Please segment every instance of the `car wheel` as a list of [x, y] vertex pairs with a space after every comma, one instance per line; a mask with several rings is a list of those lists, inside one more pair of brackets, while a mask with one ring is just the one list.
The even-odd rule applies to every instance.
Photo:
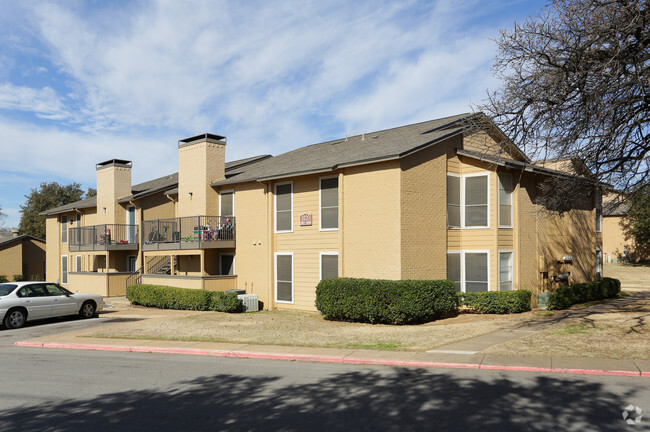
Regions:
[[12, 329], [16, 329], [21, 327], [25, 324], [26, 320], [26, 311], [19, 309], [12, 309], [7, 312], [4, 319], [4, 324], [6, 328]]
[[91, 318], [95, 313], [96, 308], [94, 303], [90, 301], [87, 301], [82, 304], [81, 310], [80, 308], [79, 314], [81, 318]]

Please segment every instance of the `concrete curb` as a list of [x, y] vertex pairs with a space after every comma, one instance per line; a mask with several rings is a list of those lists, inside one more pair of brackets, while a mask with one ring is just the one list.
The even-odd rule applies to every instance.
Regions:
[[466, 369], [507, 371], [528, 372], [535, 372], [592, 375], [627, 376], [650, 377], [650, 372], [636, 371], [589, 369], [549, 368], [527, 366], [485, 365], [478, 363], [454, 363], [429, 361], [395, 360], [319, 355], [268, 353], [247, 351], [213, 350], [196, 348], [165, 348], [142, 346], [114, 345], [103, 345], [45, 342], [18, 341], [13, 344], [16, 346], [27, 347], [94, 350], [128, 352], [195, 355], [236, 358], [242, 358], [330, 363], [408, 367], [420, 367]]

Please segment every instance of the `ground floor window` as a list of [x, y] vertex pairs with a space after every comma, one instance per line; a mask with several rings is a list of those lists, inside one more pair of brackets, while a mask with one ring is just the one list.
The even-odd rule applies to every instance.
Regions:
[[455, 283], [458, 291], [463, 292], [480, 292], [489, 290], [489, 278], [490, 274], [489, 267], [489, 251], [449, 251], [447, 257], [447, 278]]
[[82, 270], [82, 257], [79, 255], [77, 255], [76, 258], [76, 266], [75, 268], [77, 272], [81, 272]]
[[513, 251], [499, 251], [499, 291], [513, 291]]
[[68, 256], [64, 254], [61, 258], [61, 283], [63, 284], [67, 284], [68, 282]]
[[282, 303], [293, 303], [293, 253], [275, 253], [275, 273], [276, 301]]
[[338, 252], [320, 252], [320, 279], [333, 278], [339, 278], [338, 269]]

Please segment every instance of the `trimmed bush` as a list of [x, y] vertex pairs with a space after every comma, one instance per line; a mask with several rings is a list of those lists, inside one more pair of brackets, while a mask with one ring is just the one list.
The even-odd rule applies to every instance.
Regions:
[[2, 283], [9, 282], [9, 281], [5, 275], [0, 275], [0, 283]]
[[238, 299], [236, 294], [232, 293], [227, 295], [225, 293], [191, 289], [187, 289], [156, 285], [139, 284], [127, 287], [126, 293], [127, 299], [134, 304], [165, 309], [190, 310], [206, 311], [209, 310], [225, 312], [239, 312], [243, 311], [243, 305], [242, 301]]
[[379, 324], [416, 324], [432, 321], [455, 310], [457, 306], [456, 288], [453, 282], [446, 280], [403, 280], [399, 281], [366, 279], [336, 278], [321, 280], [316, 289], [316, 307], [326, 319]]
[[612, 278], [603, 278], [602, 280], [585, 283], [559, 287], [553, 292], [549, 294], [548, 303], [548, 310], [554, 310], [565, 309], [573, 305], [590, 301], [599, 300], [616, 297], [620, 291], [620, 281]]
[[531, 299], [532, 293], [528, 290], [517, 290], [515, 291], [494, 291], [466, 293], [458, 293], [460, 304], [465, 306], [481, 314], [498, 314], [521, 313], [531, 310]]
[[23, 281], [26, 279], [22, 276], [24, 275], [14, 275], [13, 277], [14, 281], [18, 282], [19, 281]]
[[238, 312], [244, 312], [243, 302], [238, 298], [236, 293], [232, 293], [226, 294], [222, 292], [214, 292], [212, 297], [211, 302], [209, 309], [213, 311], [233, 313]]

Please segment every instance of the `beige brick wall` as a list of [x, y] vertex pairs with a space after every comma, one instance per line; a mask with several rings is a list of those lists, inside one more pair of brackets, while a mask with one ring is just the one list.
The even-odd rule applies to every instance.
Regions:
[[124, 206], [117, 204], [117, 200], [131, 194], [131, 168], [118, 165], [111, 165], [97, 170], [97, 224], [109, 224], [124, 223], [126, 216]]
[[461, 137], [455, 137], [407, 157], [401, 161], [401, 265], [401, 278], [406, 279], [446, 279], [446, 238], [447, 234], [446, 219], [446, 178], [448, 154], [452, 153], [454, 147], [461, 147]]
[[625, 218], [618, 216], [608, 216], [603, 218], [603, 223], [602, 232], [604, 261], [610, 262], [614, 259], [619, 259], [625, 256], [623, 252], [626, 249], [633, 253], [634, 249], [634, 242], [631, 238], [626, 240], [622, 224], [625, 224]]
[[9, 281], [14, 281], [14, 275], [23, 275], [23, 269], [22, 261], [23, 251], [23, 247], [22, 242], [13, 242], [9, 245], [6, 245], [0, 249], [0, 275], [4, 275]]
[[217, 215], [219, 210], [217, 192], [210, 186], [211, 182], [225, 179], [225, 144], [208, 142], [203, 141], [179, 148], [178, 217], [209, 215]]
[[389, 279], [397, 280], [401, 278], [401, 223], [399, 213], [401, 202], [401, 166], [399, 160], [347, 168], [344, 171], [343, 184], [343, 258], [344, 276], [351, 277]]

